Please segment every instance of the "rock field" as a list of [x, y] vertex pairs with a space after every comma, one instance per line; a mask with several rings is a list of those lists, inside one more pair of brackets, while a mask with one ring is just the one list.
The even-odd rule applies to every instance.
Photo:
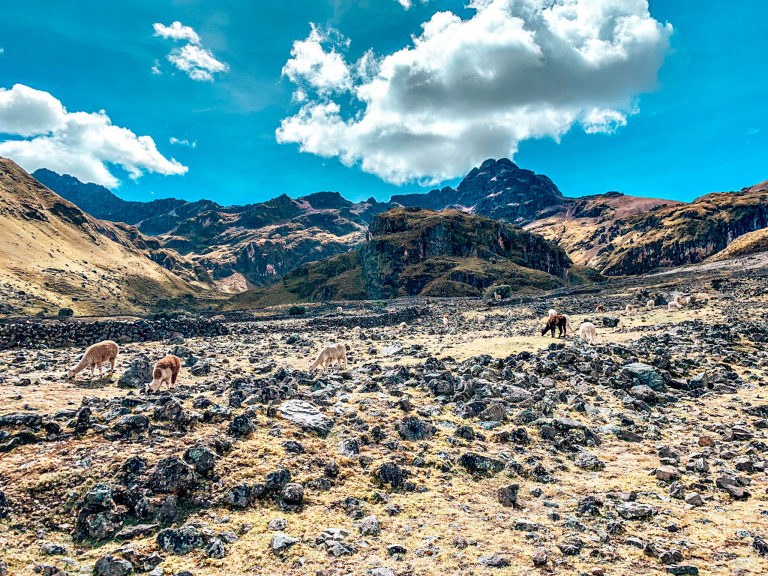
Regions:
[[[666, 574], [758, 575], [768, 573], [768, 321], [767, 277], [755, 271], [723, 279], [692, 275], [613, 284], [580, 293], [492, 302], [452, 299], [371, 303], [309, 308], [307, 316], [243, 314], [226, 318], [226, 335], [122, 343], [115, 375], [91, 382], [85, 372], [70, 382], [63, 375], [81, 357], [82, 346], [0, 351], [0, 575], [268, 575], [395, 575]], [[598, 326], [593, 347], [571, 334], [562, 340], [539, 336], [549, 307], [570, 315], [574, 328], [587, 319]], [[169, 352], [181, 357], [183, 365], [178, 389], [145, 396], [153, 362]], [[323, 343], [346, 342], [349, 368], [309, 374], [307, 366]], [[665, 303], [678, 293], [695, 296], [690, 309], [669, 312]], [[626, 302], [641, 308], [631, 317], [622, 312]], [[651, 297], [658, 306], [644, 309]]]

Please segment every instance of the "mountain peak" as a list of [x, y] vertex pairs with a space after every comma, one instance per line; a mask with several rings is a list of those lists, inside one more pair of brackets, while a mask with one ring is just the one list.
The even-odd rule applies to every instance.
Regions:
[[456, 188], [448, 187], [433, 190], [426, 194], [393, 195], [391, 202], [406, 206], [414, 206], [435, 210], [439, 210], [449, 207], [457, 207], [465, 211], [521, 225], [534, 220], [542, 211], [564, 203], [565, 199], [559, 189], [548, 177], [520, 168], [508, 158], [486, 159], [480, 166], [472, 169], [462, 180]]

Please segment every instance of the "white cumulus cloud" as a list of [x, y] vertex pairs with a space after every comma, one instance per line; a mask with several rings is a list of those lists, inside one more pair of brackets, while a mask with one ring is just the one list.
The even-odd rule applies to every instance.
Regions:
[[180, 70], [186, 72], [191, 79], [201, 81], [213, 81], [213, 74], [226, 71], [228, 69], [227, 65], [217, 60], [210, 51], [200, 46], [188, 44], [180, 48], [174, 48], [168, 56], [168, 60]]
[[636, 95], [654, 88], [673, 30], [671, 25], [658, 22], [650, 15], [647, 0], [475, 0], [469, 3], [475, 14], [465, 20], [450, 11], [436, 12], [409, 45], [389, 54], [375, 56], [370, 51], [358, 62], [348, 62], [340, 33], [320, 32], [314, 25], [307, 39], [295, 42], [283, 74], [296, 85], [298, 112], [284, 119], [275, 134], [279, 143], [297, 143], [302, 151], [326, 157], [337, 157], [347, 165], [358, 164], [366, 171], [397, 184], [413, 181], [433, 184], [458, 176], [488, 157], [513, 156], [522, 140], [546, 137], [558, 139], [576, 124], [589, 133], [615, 131], [627, 123], [627, 116], [636, 111]]
[[30, 172], [40, 168], [47, 168], [62, 173], [67, 173], [87, 182], [95, 182], [114, 189], [120, 183], [110, 170], [110, 166], [119, 166], [126, 170], [131, 178], [139, 178], [145, 171], [174, 176], [186, 173], [188, 168], [172, 158], [168, 159], [161, 154], [150, 136], [138, 136], [129, 129], [113, 125], [110, 119], [103, 110], [96, 112], [68, 112], [59, 100], [49, 93], [31, 88], [17, 83], [10, 89], [0, 88], [0, 156], [9, 157]]
[[[351, 74], [343, 55], [337, 51], [337, 47], [347, 47], [350, 42], [331, 29], [321, 30], [312, 23], [310, 35], [304, 40], [295, 41], [291, 51], [291, 57], [283, 67], [282, 74], [296, 84], [304, 95], [303, 87], [315, 89], [319, 94], [324, 95], [342, 91], [348, 91], [352, 86]], [[331, 45], [330, 50], [326, 52], [324, 45]], [[298, 96], [297, 100], [301, 101], [304, 96]]]
[[[184, 46], [173, 48], [167, 56], [168, 61], [172, 63], [176, 68], [186, 73], [191, 79], [199, 81], [213, 81], [214, 74], [228, 71], [228, 65], [218, 60], [211, 51], [203, 47], [199, 36], [193, 28], [183, 25], [180, 21], [175, 21], [169, 26], [158, 23], [153, 24], [155, 35], [176, 41], [187, 41]], [[157, 61], [152, 69], [153, 74], [161, 74]]]
[[192, 27], [183, 25], [180, 21], [174, 21], [170, 26], [166, 26], [161, 23], [154, 23], [153, 27], [155, 31], [155, 35], [165, 38], [169, 38], [175, 40], [186, 40], [194, 44], [199, 44], [200, 40], [199, 36]]

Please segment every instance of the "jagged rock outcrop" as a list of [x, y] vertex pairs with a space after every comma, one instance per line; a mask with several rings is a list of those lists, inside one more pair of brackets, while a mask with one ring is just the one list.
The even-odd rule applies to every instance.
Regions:
[[390, 201], [403, 205], [439, 210], [449, 207], [459, 207], [470, 212], [513, 223], [526, 223], [536, 218], [541, 211], [567, 202], [555, 184], [547, 177], [518, 167], [509, 159], [503, 158], [498, 160], [488, 159], [479, 166], [470, 171], [456, 188], [447, 187], [424, 194], [394, 195]]
[[234, 298], [231, 303], [233, 307], [248, 307], [258, 303], [280, 304], [301, 301], [379, 299], [419, 295], [442, 296], [479, 296], [492, 285], [505, 285], [508, 291], [554, 288], [568, 283], [572, 264], [563, 250], [541, 237], [487, 218], [455, 210], [436, 211], [398, 207], [375, 217], [369, 228], [367, 242], [360, 249], [319, 262], [303, 266], [286, 275], [281, 283]]
[[563, 251], [543, 238], [489, 219], [454, 210], [436, 212], [411, 208], [396, 208], [376, 217], [369, 227], [367, 244], [362, 248], [360, 257], [364, 281], [369, 297], [386, 298], [404, 294], [413, 295], [445, 289], [447, 283], [465, 284], [479, 292], [496, 282], [503, 274], [501, 270], [495, 271], [494, 266], [517, 267], [516, 272], [522, 273], [521, 269], [536, 270], [561, 279], [566, 276], [570, 261]]

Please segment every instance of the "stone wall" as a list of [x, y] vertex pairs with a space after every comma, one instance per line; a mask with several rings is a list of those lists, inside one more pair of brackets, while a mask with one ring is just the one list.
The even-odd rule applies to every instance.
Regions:
[[229, 334], [229, 328], [218, 320], [185, 318], [177, 319], [123, 321], [112, 320], [87, 322], [65, 321], [16, 320], [0, 323], [0, 349], [81, 346], [87, 346], [102, 340], [113, 340], [117, 342], [138, 342], [162, 340], [176, 337], [217, 336]]

